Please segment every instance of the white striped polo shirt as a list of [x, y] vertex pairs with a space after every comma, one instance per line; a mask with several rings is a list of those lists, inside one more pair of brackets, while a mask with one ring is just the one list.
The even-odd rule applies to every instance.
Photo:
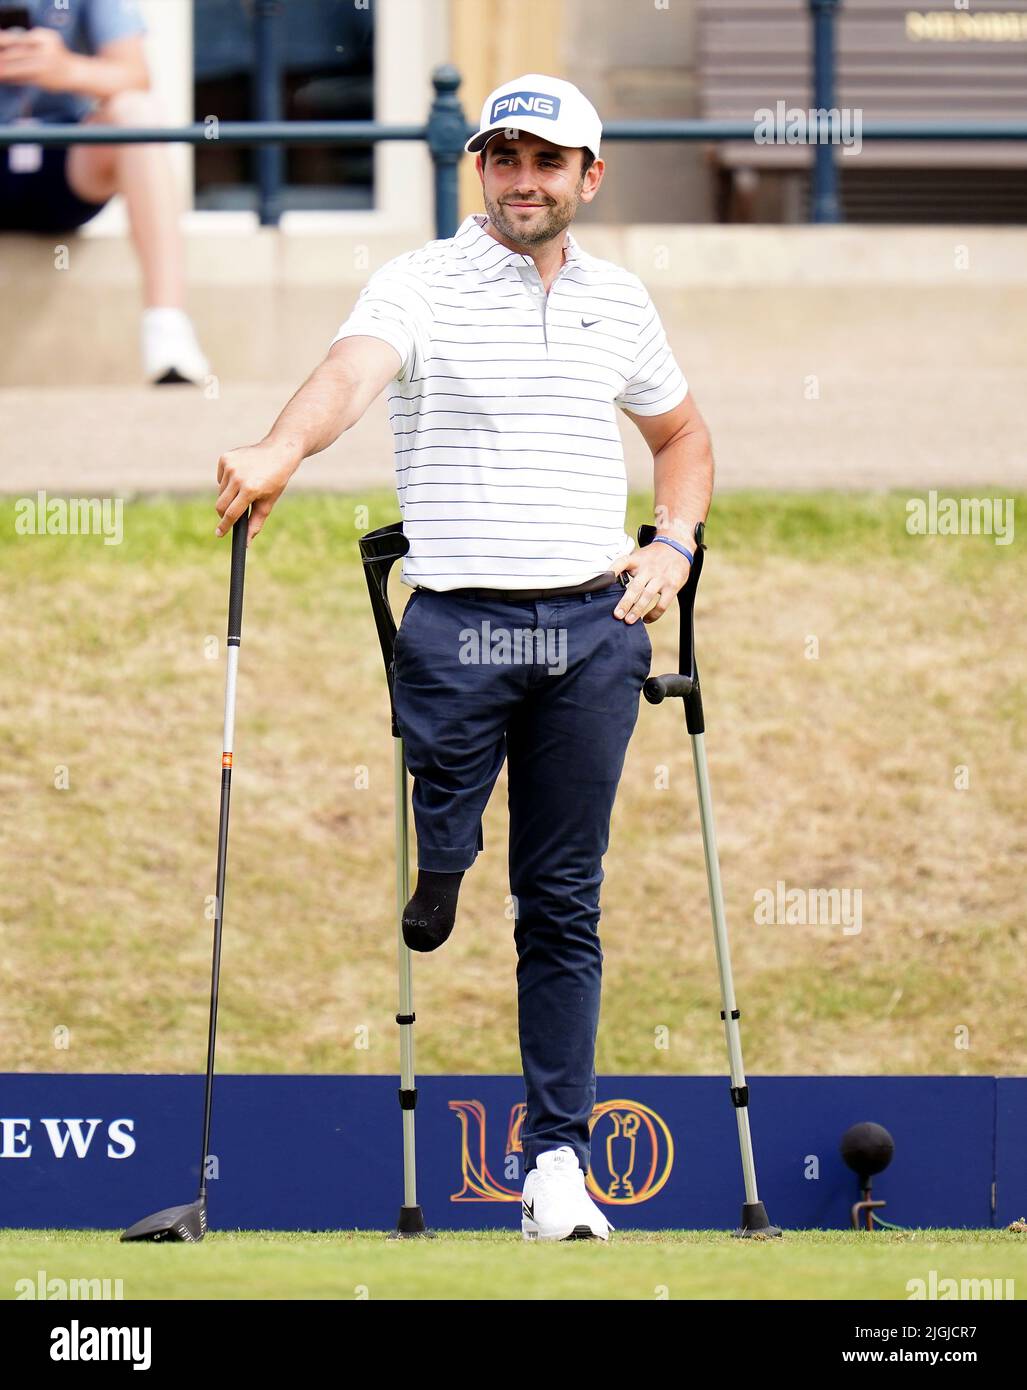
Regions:
[[515, 589], [571, 586], [609, 570], [612, 561], [635, 547], [625, 527], [627, 481], [615, 405], [644, 416], [664, 413], [683, 401], [688, 389], [646, 288], [635, 274], [587, 254], [565, 233], [566, 259], [547, 296], [532, 257], [507, 249], [485, 230], [486, 216], [468, 215], [453, 238], [432, 241], [387, 263], [372, 275], [333, 341], [364, 334], [393, 345], [403, 364], [388, 388], [399, 503], [410, 547], [403, 563], [402, 582], [438, 590], [468, 587]]

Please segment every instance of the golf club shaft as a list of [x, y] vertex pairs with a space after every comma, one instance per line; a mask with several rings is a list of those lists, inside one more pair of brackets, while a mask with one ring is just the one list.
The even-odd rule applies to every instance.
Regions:
[[739, 1024], [732, 974], [709, 777], [703, 733], [695, 733], [691, 739], [710, 905], [713, 919], [716, 953], [721, 990], [722, 1008], [729, 1061], [732, 1091], [738, 1128], [746, 1200], [750, 1205], [759, 1202], [746, 1098], [740, 1105], [737, 1098], [747, 1096], [742, 1056]]
[[226, 651], [226, 681], [214, 926], [202, 1148], [201, 1153], [199, 1199], [206, 1199], [206, 1170], [210, 1133], [221, 949], [226, 873], [233, 754], [237, 672], [240, 647], [245, 566], [249, 512], [248, 508], [233, 525], [229, 609]]

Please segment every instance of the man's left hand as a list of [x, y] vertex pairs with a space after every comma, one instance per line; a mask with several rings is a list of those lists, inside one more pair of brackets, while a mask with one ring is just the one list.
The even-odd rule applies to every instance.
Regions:
[[628, 572], [632, 577], [614, 612], [614, 616], [631, 625], [640, 618], [647, 623], [655, 622], [663, 615], [676, 595], [688, 580], [691, 566], [686, 557], [669, 545], [654, 542], [631, 553], [613, 565], [614, 573]]
[[39, 26], [20, 33], [0, 31], [0, 82], [38, 87], [50, 91], [68, 90], [72, 55], [57, 31], [44, 26]]

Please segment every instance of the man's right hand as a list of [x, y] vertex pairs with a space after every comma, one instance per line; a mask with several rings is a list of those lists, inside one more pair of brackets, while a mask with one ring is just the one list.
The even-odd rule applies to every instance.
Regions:
[[219, 538], [229, 532], [237, 519], [250, 507], [247, 545], [260, 532], [266, 519], [302, 460], [296, 457], [295, 451], [266, 442], [229, 451], [219, 457], [217, 477], [221, 490], [215, 505], [220, 520], [215, 533]]

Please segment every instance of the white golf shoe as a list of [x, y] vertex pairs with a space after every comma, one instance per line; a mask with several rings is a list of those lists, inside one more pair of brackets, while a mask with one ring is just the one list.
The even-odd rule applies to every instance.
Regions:
[[202, 385], [210, 372], [209, 364], [200, 347], [190, 318], [181, 309], [166, 307], [151, 307], [144, 310], [141, 327], [141, 339], [144, 375], [153, 384], [191, 383]]
[[588, 1194], [585, 1185], [585, 1176], [574, 1152], [568, 1145], [538, 1155], [535, 1167], [526, 1175], [522, 1198], [522, 1233], [525, 1239], [555, 1241], [585, 1239], [607, 1240], [612, 1226]]

